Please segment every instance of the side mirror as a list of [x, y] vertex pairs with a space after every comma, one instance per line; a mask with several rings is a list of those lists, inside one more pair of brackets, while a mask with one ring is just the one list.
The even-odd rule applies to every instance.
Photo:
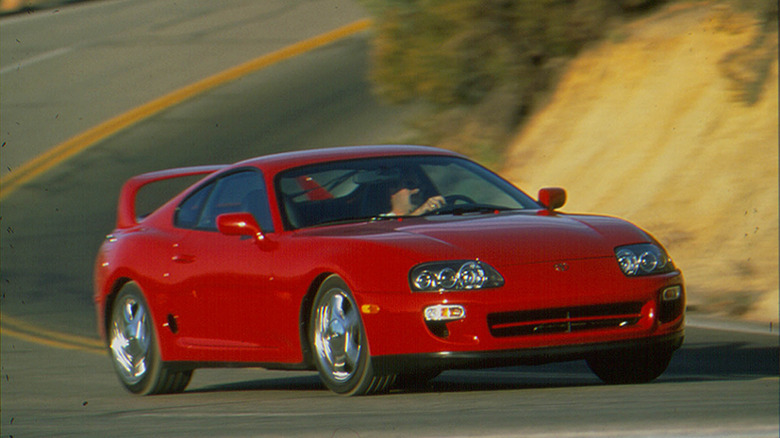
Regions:
[[561, 188], [543, 188], [539, 190], [538, 197], [539, 202], [549, 211], [551, 212], [563, 206], [566, 201], [566, 191]]
[[249, 236], [254, 237], [257, 241], [261, 241], [265, 239], [261, 228], [258, 224], [253, 215], [249, 213], [241, 212], [243, 213], [228, 213], [219, 215], [216, 220], [219, 232], [225, 235], [234, 236]]

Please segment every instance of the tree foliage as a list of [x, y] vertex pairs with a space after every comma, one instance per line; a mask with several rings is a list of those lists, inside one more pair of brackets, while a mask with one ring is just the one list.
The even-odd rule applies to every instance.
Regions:
[[373, 78], [379, 94], [393, 101], [421, 99], [440, 105], [474, 104], [496, 89], [512, 89], [520, 97], [528, 95], [529, 88], [534, 87], [548, 60], [574, 54], [587, 43], [602, 36], [607, 19], [619, 9], [612, 0], [363, 0], [376, 16], [376, 33], [373, 56]]

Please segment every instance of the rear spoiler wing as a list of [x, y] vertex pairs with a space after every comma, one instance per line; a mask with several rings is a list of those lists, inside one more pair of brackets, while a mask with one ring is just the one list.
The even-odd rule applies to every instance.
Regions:
[[176, 178], [200, 175], [207, 175], [226, 167], [225, 165], [209, 165], [205, 166], [201, 166], [177, 168], [151, 172], [135, 176], [126, 181], [120, 192], [117, 215], [116, 228], [130, 228], [138, 223], [136, 215], [136, 197], [140, 188], [148, 184], [164, 180]]

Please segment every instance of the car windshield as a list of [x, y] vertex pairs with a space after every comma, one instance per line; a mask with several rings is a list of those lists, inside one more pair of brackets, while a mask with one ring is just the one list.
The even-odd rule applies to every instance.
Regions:
[[276, 187], [283, 219], [288, 230], [337, 223], [372, 220], [383, 220], [401, 217], [431, 215], [455, 215], [523, 209], [539, 209], [539, 205], [523, 192], [488, 170], [466, 159], [444, 156], [411, 156], [407, 157], [385, 157], [333, 162], [296, 168], [281, 173], [276, 179]]

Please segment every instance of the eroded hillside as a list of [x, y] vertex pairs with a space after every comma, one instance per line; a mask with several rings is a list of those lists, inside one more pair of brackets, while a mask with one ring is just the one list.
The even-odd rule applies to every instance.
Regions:
[[605, 42], [590, 49], [571, 62], [549, 102], [526, 125], [510, 149], [505, 175], [532, 194], [542, 186], [565, 186], [570, 196], [564, 211], [604, 213], [623, 217], [651, 231], [669, 250], [687, 278], [690, 304], [707, 311], [768, 321], [778, 320], [778, 94], [777, 31], [764, 29], [753, 16], [710, 1], [671, 5], [647, 18], [619, 29]]

